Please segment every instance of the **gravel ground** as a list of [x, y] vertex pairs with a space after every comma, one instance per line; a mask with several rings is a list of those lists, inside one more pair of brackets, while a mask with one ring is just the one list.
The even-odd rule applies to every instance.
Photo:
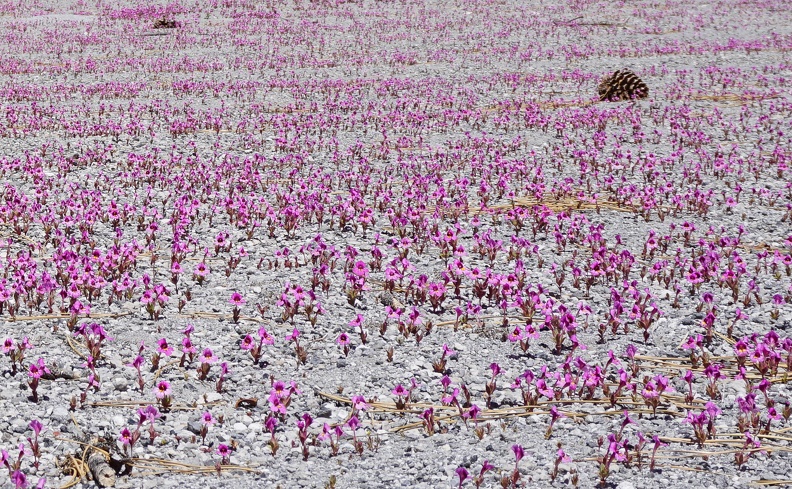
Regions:
[[[6, 341], [0, 368], [7, 385], [0, 393], [0, 446], [9, 452], [0, 488], [46, 481], [47, 487], [92, 487], [82, 460], [102, 448], [118, 470], [115, 487], [458, 487], [475, 487], [743, 487], [751, 483], [791, 484], [788, 365], [792, 362], [792, 188], [790, 174], [792, 13], [784, 1], [659, 2], [389, 1], [260, 3], [246, 0], [182, 3], [52, 1], [0, 5], [4, 43], [0, 51], [0, 259], [0, 309]], [[648, 99], [599, 103], [598, 81], [618, 69], [631, 69], [650, 86]], [[171, 28], [154, 28], [159, 20], [176, 21]]]

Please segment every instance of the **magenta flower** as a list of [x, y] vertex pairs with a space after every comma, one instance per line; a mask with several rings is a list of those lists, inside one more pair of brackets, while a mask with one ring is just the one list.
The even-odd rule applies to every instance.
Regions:
[[469, 476], [469, 472], [467, 470], [464, 466], [461, 466], [457, 468], [455, 472], [459, 478], [459, 486], [457, 486], [461, 489], [464, 482]]
[[361, 327], [364, 321], [364, 317], [360, 314], [357, 314], [356, 318], [349, 322], [349, 326], [353, 327], [354, 328]]
[[294, 328], [291, 334], [286, 337], [285, 340], [288, 341], [293, 341], [291, 340], [297, 341], [300, 335], [300, 331], [296, 328]]
[[50, 371], [47, 367], [43, 359], [39, 358], [36, 363], [31, 363], [29, 367], [29, 371], [28, 375], [34, 379], [39, 380], [42, 375], [50, 373]]
[[502, 370], [500, 366], [496, 363], [492, 363], [489, 367], [491, 369], [493, 378], [501, 374]]
[[130, 446], [133, 442], [133, 435], [127, 427], [125, 427], [120, 432], [118, 440], [125, 446]]
[[283, 399], [274, 393], [272, 393], [268, 399], [270, 409], [273, 413], [286, 414], [286, 407], [283, 403]]
[[277, 426], [278, 422], [277, 418], [273, 416], [270, 416], [266, 419], [265, 424], [265, 429], [274, 435], [274, 432]]
[[196, 267], [194, 271], [194, 273], [197, 277], [204, 278], [209, 274], [209, 269], [207, 265], [203, 262], [200, 262]]
[[140, 299], [140, 303], [141, 302], [144, 304], [152, 304], [156, 299], [156, 295], [152, 289], [147, 289], [142, 295]]
[[158, 345], [157, 349], [157, 353], [166, 356], [172, 356], [174, 349], [170, 346], [165, 338], [161, 338], [157, 343]]
[[202, 414], [201, 418], [200, 423], [205, 426], [212, 426], [216, 421], [215, 419], [209, 411], [207, 411]]
[[652, 399], [657, 398], [660, 394], [659, 390], [658, 390], [656, 385], [652, 380], [645, 385], [645, 387], [642, 392], [642, 396], [648, 399]]
[[210, 348], [205, 348], [201, 354], [200, 360], [202, 364], [207, 364], [211, 365], [217, 361], [217, 357], [215, 356]]
[[360, 422], [357, 416], [352, 415], [346, 424], [351, 430], [355, 431], [360, 426]]
[[26, 476], [21, 470], [15, 470], [11, 476], [11, 480], [14, 485], [16, 489], [22, 489], [27, 488], [27, 481]]
[[265, 328], [261, 327], [258, 331], [258, 335], [261, 340], [263, 344], [271, 345], [274, 344], [274, 337], [273, 337], [267, 332]]
[[511, 342], [517, 342], [522, 340], [523, 338], [523, 328], [518, 325], [514, 327], [514, 328], [508, 335], [508, 340]]
[[524, 449], [521, 445], [517, 444], [516, 444], [512, 446], [512, 451], [514, 452], [516, 459], [516, 463], [519, 463], [524, 456]]
[[219, 444], [217, 450], [216, 449], [217, 454], [221, 456], [223, 465], [228, 463], [231, 452], [231, 448], [228, 446], [224, 444]]
[[286, 384], [282, 381], [275, 381], [272, 386], [272, 392], [280, 398], [284, 397], [288, 394], [287, 391]]
[[248, 334], [241, 340], [240, 344], [240, 348], [243, 350], [251, 350], [256, 346], [254, 338], [249, 334]]
[[358, 260], [353, 266], [353, 274], [364, 278], [368, 276], [368, 266], [365, 262]]
[[29, 424], [29, 426], [36, 436], [38, 436], [41, 432], [43, 428], [43, 427], [42, 423], [38, 420], [34, 419]]
[[385, 274], [385, 279], [388, 281], [393, 281], [391, 282], [398, 280], [401, 276], [401, 274], [395, 269], [391, 267], [390, 267], [386, 269]]
[[169, 382], [163, 380], [158, 383], [154, 390], [154, 395], [155, 393], [156, 398], [162, 400], [162, 399], [171, 395], [171, 388]]
[[237, 307], [239, 307], [243, 306], [246, 302], [242, 295], [237, 292], [234, 292], [231, 296], [229, 300], [229, 303]]
[[161, 415], [157, 408], [153, 405], [149, 405], [144, 408], [138, 410], [138, 414], [141, 420], [152, 422], [160, 417]]
[[738, 340], [734, 345], [733, 350], [735, 354], [738, 358], [744, 358], [748, 356], [750, 352], [749, 351], [749, 347], [746, 341], [742, 340]]
[[356, 410], [363, 411], [368, 410], [369, 406], [366, 402], [364, 397], [360, 395], [356, 396], [352, 396], [352, 404], [354, 409]]

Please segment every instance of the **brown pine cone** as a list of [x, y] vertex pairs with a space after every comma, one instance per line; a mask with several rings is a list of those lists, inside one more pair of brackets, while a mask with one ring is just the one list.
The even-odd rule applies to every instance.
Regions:
[[602, 80], [598, 87], [599, 96], [601, 101], [617, 101], [637, 99], [647, 97], [649, 92], [648, 86], [636, 75], [632, 72], [627, 70], [619, 70]]

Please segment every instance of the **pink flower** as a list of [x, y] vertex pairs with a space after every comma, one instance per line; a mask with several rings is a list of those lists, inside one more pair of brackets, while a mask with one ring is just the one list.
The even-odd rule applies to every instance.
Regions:
[[364, 318], [361, 314], [357, 314], [356, 318], [349, 322], [349, 326], [353, 327], [354, 328], [359, 327], [363, 324], [364, 320]]
[[330, 426], [326, 423], [324, 423], [322, 428], [322, 432], [317, 436], [318, 439], [322, 441], [327, 441], [331, 439], [331, 430]]
[[134, 359], [132, 363], [128, 364], [128, 366], [135, 368], [139, 368], [144, 364], [145, 360], [143, 356], [141, 355], [137, 355], [135, 359]]
[[246, 301], [242, 296], [242, 295], [237, 292], [234, 292], [229, 300], [229, 303], [237, 307], [240, 307], [246, 303]]
[[27, 481], [26, 476], [21, 470], [15, 470], [11, 476], [11, 480], [14, 484], [16, 489], [22, 489], [27, 487]]
[[365, 262], [361, 261], [357, 261], [353, 266], [352, 270], [354, 274], [360, 277], [364, 278], [368, 276], [368, 266]]
[[509, 334], [507, 339], [511, 342], [515, 342], [520, 341], [523, 339], [523, 330], [521, 326], [517, 325]]
[[36, 436], [38, 436], [41, 432], [43, 428], [43, 427], [42, 423], [38, 420], [34, 419], [29, 424], [29, 426]]
[[212, 426], [216, 421], [215, 419], [209, 411], [207, 411], [203, 413], [203, 414], [200, 421], [202, 425], [207, 426]]
[[358, 418], [356, 418], [358, 417], [353, 415], [346, 423], [349, 428], [354, 431], [360, 426], [360, 422]]
[[252, 350], [255, 346], [255, 342], [254, 338], [250, 335], [249, 334], [244, 337], [240, 343], [240, 348], [244, 350]]
[[219, 444], [217, 450], [217, 454], [224, 458], [225, 460], [231, 453], [231, 448], [228, 446], [224, 444]]
[[300, 334], [300, 331], [296, 328], [294, 328], [291, 334], [286, 337], [285, 339], [286, 341], [290, 341], [294, 340], [295, 341], [299, 338]]
[[165, 338], [161, 338], [158, 342], [157, 352], [162, 355], [169, 356], [173, 354], [173, 348], [170, 346]]
[[40, 379], [42, 375], [50, 373], [50, 371], [47, 367], [43, 359], [40, 357], [36, 363], [31, 363], [29, 367], [29, 371], [28, 375], [35, 379]]
[[219, 233], [215, 239], [215, 245], [221, 247], [225, 245], [227, 238], [227, 234], [225, 233]]
[[141, 421], [147, 421], [152, 422], [160, 417], [161, 415], [157, 408], [153, 405], [149, 405], [144, 408], [138, 409], [138, 414]]
[[153, 291], [152, 289], [147, 289], [143, 294], [140, 299], [140, 301], [144, 304], [148, 304], [153, 303], [156, 299], [156, 295]]
[[258, 331], [258, 335], [260, 339], [261, 339], [263, 344], [272, 345], [274, 342], [274, 338], [267, 332], [265, 328], [261, 327]]
[[401, 275], [397, 270], [391, 267], [390, 267], [385, 270], [385, 279], [390, 281], [394, 281], [400, 279]]
[[125, 427], [121, 431], [118, 439], [122, 444], [123, 445], [127, 446], [132, 444], [132, 440], [133, 438], [132, 434], [129, 429]]
[[518, 464], [520, 461], [524, 456], [524, 450], [522, 446], [518, 444], [512, 445], [512, 449], [515, 455], [516, 461]]
[[208, 267], [204, 262], [200, 262], [196, 267], [194, 271], [195, 275], [201, 278], [205, 278], [210, 272], [210, 271]]
[[501, 374], [502, 370], [500, 366], [496, 363], [492, 363], [489, 367], [492, 371], [493, 378]]
[[205, 348], [201, 354], [201, 363], [206, 364], [212, 364], [216, 362], [217, 361], [217, 357], [213, 354], [212, 350], [208, 348]]
[[459, 478], [459, 487], [461, 488], [465, 480], [469, 477], [469, 473], [465, 467], [461, 466], [456, 469], [456, 473]]
[[357, 410], [364, 411], [370, 406], [366, 403], [364, 396], [353, 396], [352, 399], [353, 408]]
[[651, 381], [645, 385], [645, 387], [642, 392], [642, 396], [647, 399], [653, 399], [659, 397], [660, 393], [655, 382]]
[[735, 355], [739, 358], [743, 358], [749, 355], [749, 348], [747, 343], [743, 340], [739, 340], [734, 344], [733, 348]]
[[282, 381], [275, 381], [272, 386], [272, 392], [278, 396], [280, 398], [284, 397], [287, 395], [286, 388], [286, 384]]
[[272, 393], [268, 398], [270, 410], [275, 413], [286, 414], [286, 408], [281, 399], [281, 398], [274, 393]]
[[154, 393], [157, 399], [162, 399], [171, 395], [171, 388], [169, 382], [163, 380], [158, 383], [154, 390]]
[[433, 282], [428, 285], [428, 292], [429, 296], [434, 298], [438, 298], [442, 297], [445, 293], [445, 288], [441, 283]]

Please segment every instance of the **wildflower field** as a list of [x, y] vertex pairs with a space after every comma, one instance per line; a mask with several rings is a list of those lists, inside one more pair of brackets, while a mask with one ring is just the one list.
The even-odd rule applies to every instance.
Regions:
[[792, 484], [792, 391], [792, 10], [785, 0], [652, 1], [422, 0], [184, 0], [4, 0], [0, 2], [0, 375], [0, 487], [477, 488], [548, 487], [681, 488], [770, 487]]

